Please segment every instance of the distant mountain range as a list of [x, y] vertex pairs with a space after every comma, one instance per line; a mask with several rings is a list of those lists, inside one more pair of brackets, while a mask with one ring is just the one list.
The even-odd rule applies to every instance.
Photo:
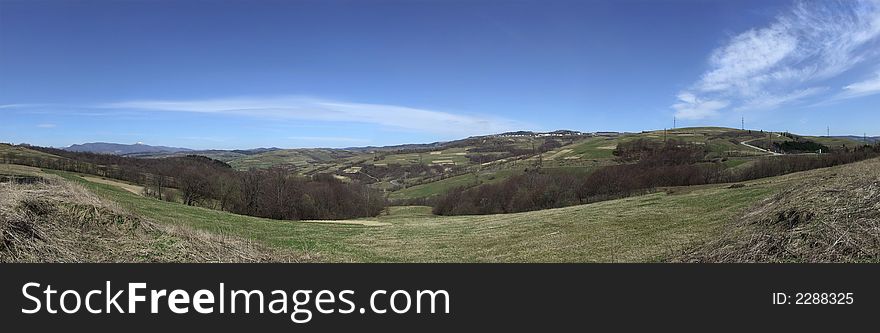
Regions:
[[846, 139], [858, 142], [862, 142], [866, 140], [868, 144], [873, 144], [879, 142], [880, 142], [880, 136], [871, 137], [857, 136], [831, 136], [835, 138]]
[[[132, 144], [123, 144], [99, 142], [92, 143], [76, 144], [61, 149], [77, 152], [87, 152], [136, 157], [154, 157], [177, 156], [188, 154], [193, 154], [209, 156], [215, 158], [228, 155], [226, 159], [243, 155], [253, 155], [268, 152], [283, 150], [279, 148], [262, 148], [231, 150], [195, 150], [186, 148], [159, 146], [153, 146], [140, 143]], [[474, 137], [446, 142], [438, 142], [422, 144], [406, 144], [376, 147], [377, 146], [353, 147], [329, 150], [343, 150], [356, 152], [401, 150], [412, 149], [433, 149], [460, 142], [488, 137], [523, 136], [539, 136], [554, 135], [565, 136], [587, 134], [582, 132], [567, 130], [559, 130], [551, 132], [540, 132], [524, 131], [508, 132], [491, 135]], [[832, 136], [832, 138], [845, 139], [860, 143], [866, 140], [870, 144], [880, 143], [880, 136], [872, 137], [851, 136]]]
[[93, 143], [75, 144], [61, 149], [76, 152], [88, 152], [102, 154], [107, 154], [132, 157], [158, 157], [181, 156], [191, 154], [209, 156], [215, 158], [228, 155], [232, 157], [251, 155], [280, 150], [280, 148], [273, 147], [269, 148], [258, 148], [242, 150], [196, 150], [187, 148], [160, 146], [152, 146], [141, 143], [131, 144], [122, 144], [114, 143], [97, 142]]
[[131, 144], [124, 144], [100, 142], [95, 142], [93, 143], [75, 144], [62, 149], [75, 152], [89, 152], [102, 154], [123, 155], [149, 153], [171, 153], [191, 151], [191, 149], [184, 148], [146, 145], [141, 143]]

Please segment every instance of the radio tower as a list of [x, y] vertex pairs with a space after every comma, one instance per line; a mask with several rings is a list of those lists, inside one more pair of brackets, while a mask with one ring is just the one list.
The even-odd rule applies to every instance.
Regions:
[[741, 119], [741, 130], [744, 131], [745, 131], [744, 126], [744, 115]]

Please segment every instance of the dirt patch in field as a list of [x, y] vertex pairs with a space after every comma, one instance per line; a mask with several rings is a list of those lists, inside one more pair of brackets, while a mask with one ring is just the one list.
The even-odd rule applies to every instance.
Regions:
[[102, 184], [114, 186], [118, 187], [135, 194], [139, 195], [143, 195], [144, 187], [136, 185], [129, 184], [118, 181], [90, 176], [80, 176], [89, 181]]
[[355, 225], [369, 227], [379, 227], [390, 226], [391, 224], [386, 222], [382, 222], [369, 220], [304, 220], [299, 222], [308, 223], [322, 223], [326, 224], [349, 225]]

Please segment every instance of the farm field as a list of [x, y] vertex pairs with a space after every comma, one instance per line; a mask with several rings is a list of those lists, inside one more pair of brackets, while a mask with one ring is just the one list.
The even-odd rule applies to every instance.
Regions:
[[283, 150], [278, 150], [252, 155], [247, 155], [226, 161], [231, 166], [239, 170], [246, 170], [250, 168], [268, 168], [274, 166], [292, 166], [306, 172], [329, 163], [331, 164], [341, 158], [352, 157], [351, 153], [342, 150], [320, 149], [287, 149]]
[[440, 180], [410, 187], [389, 193], [389, 199], [402, 199], [421, 198], [433, 196], [441, 194], [455, 187], [469, 187], [481, 184], [492, 183], [501, 181], [512, 175], [521, 174], [523, 169], [512, 169], [490, 170], [482, 171], [475, 174], [471, 173], [455, 176]]

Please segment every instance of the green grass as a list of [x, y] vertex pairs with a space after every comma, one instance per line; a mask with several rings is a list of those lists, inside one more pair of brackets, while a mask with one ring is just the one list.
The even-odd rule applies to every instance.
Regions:
[[580, 156], [581, 159], [609, 159], [613, 158], [613, 151], [620, 139], [616, 138], [603, 138], [599, 137], [585, 140], [585, 142], [576, 145], [572, 148], [572, 152], [565, 156]]
[[585, 205], [515, 214], [443, 217], [430, 215], [427, 207], [390, 207], [389, 214], [373, 218], [392, 225], [379, 227], [306, 223], [262, 219], [156, 200], [135, 195], [112, 186], [87, 182], [75, 174], [51, 171], [64, 177], [84, 184], [99, 195], [113, 200], [132, 212], [162, 223], [188, 226], [208, 231], [245, 237], [273, 246], [311, 253], [323, 261], [342, 262], [471, 262], [641, 262], [658, 261], [692, 243], [711, 237], [721, 225], [739, 215], [748, 207], [777, 191], [784, 182], [763, 180], [742, 188], [730, 189], [723, 185], [693, 187], [675, 194], [659, 193]]
[[734, 168], [742, 165], [750, 161], [749, 159], [729, 159], [725, 161], [724, 160], [724, 165], [728, 168]]

